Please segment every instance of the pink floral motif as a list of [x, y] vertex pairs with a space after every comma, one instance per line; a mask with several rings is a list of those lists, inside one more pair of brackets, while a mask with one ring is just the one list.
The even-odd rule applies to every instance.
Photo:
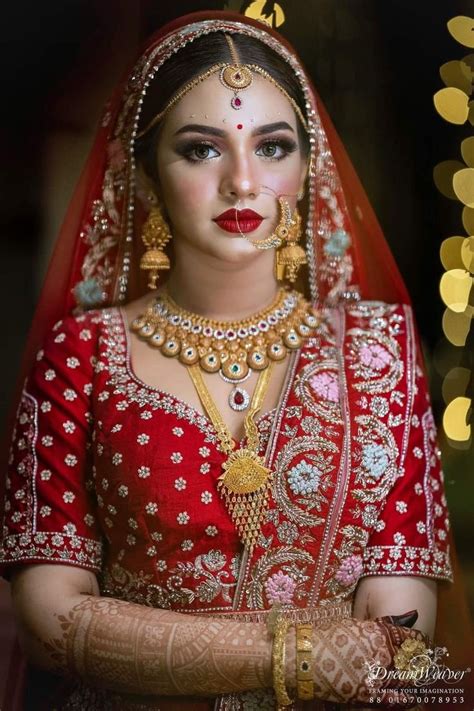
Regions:
[[376, 370], [381, 370], [392, 362], [392, 355], [384, 348], [377, 344], [364, 344], [360, 350], [360, 357], [362, 364], [368, 367], [373, 368]]
[[323, 399], [333, 402], [339, 402], [339, 386], [336, 374], [329, 372], [322, 372], [313, 376], [309, 381], [311, 386], [316, 394]]
[[293, 602], [293, 595], [296, 587], [296, 583], [293, 578], [279, 570], [267, 580], [265, 584], [265, 588], [268, 600], [272, 604], [278, 603], [285, 604], [289, 604]]
[[120, 139], [115, 139], [109, 143], [107, 150], [111, 168], [116, 172], [120, 170], [123, 166], [125, 162], [125, 153]]
[[345, 587], [348, 587], [358, 581], [363, 571], [362, 559], [361, 556], [355, 555], [351, 555], [343, 560], [335, 576], [336, 580]]

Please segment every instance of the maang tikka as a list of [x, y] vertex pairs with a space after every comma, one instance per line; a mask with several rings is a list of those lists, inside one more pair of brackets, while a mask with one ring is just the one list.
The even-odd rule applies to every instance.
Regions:
[[230, 103], [233, 109], [238, 110], [242, 108], [242, 99], [238, 96], [238, 92], [251, 86], [253, 79], [253, 75], [250, 69], [245, 65], [241, 64], [233, 39], [230, 35], [225, 34], [225, 38], [229, 47], [233, 63], [223, 67], [220, 73], [220, 81], [224, 86], [234, 92], [234, 96]]
[[255, 64], [245, 64], [241, 62], [237, 49], [231, 35], [224, 32], [231, 56], [231, 62], [219, 62], [192, 79], [179, 90], [159, 113], [155, 115], [143, 129], [137, 133], [137, 139], [143, 138], [186, 94], [203, 81], [217, 73], [222, 85], [233, 92], [231, 107], [238, 111], [243, 105], [242, 99], [238, 93], [251, 86], [255, 75], [259, 75], [274, 85], [285, 97], [291, 104], [306, 132], [308, 132], [308, 124], [300, 108], [297, 103], [269, 72]]

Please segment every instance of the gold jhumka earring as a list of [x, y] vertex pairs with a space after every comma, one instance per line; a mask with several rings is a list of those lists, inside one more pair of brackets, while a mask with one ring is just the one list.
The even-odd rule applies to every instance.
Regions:
[[295, 281], [300, 267], [307, 262], [305, 250], [297, 243], [301, 240], [302, 231], [301, 226], [302, 220], [297, 207], [292, 213], [288, 202], [279, 196], [280, 219], [275, 229], [268, 237], [258, 240], [250, 240], [245, 233], [241, 232], [242, 236], [258, 249], [262, 250], [276, 248], [275, 263], [275, 276], [280, 282], [286, 279], [291, 283]]
[[140, 261], [140, 269], [149, 273], [148, 288], [154, 291], [157, 287], [157, 282], [160, 270], [166, 270], [170, 269], [170, 262], [168, 257], [163, 250], [164, 246], [168, 243], [172, 236], [168, 225], [164, 218], [160, 207], [156, 205], [151, 208], [142, 230], [142, 239], [146, 249]]
[[297, 277], [298, 272], [301, 266], [307, 262], [305, 250], [298, 244], [302, 233], [301, 226], [302, 220], [297, 207], [293, 214], [290, 228], [287, 235], [287, 244], [279, 249], [277, 249], [275, 261], [275, 270], [276, 276], [279, 281], [286, 279], [293, 284]]

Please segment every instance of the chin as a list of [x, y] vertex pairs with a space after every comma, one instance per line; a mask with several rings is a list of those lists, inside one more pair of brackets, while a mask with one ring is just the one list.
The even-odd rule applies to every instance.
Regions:
[[221, 243], [214, 242], [206, 245], [206, 252], [207, 254], [230, 264], [248, 263], [249, 261], [253, 261], [259, 257], [261, 253], [243, 238], [239, 237], [230, 237], [224, 238]]

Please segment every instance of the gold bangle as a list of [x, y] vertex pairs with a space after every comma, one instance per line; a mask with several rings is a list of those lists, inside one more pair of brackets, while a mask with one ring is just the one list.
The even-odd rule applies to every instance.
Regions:
[[288, 706], [292, 703], [292, 699], [288, 695], [285, 684], [285, 651], [286, 637], [290, 624], [284, 617], [279, 616], [275, 624], [272, 651], [272, 672], [274, 689], [278, 708]]
[[311, 625], [299, 623], [296, 626], [296, 669], [297, 691], [298, 698], [302, 700], [310, 700], [314, 699], [314, 689], [313, 670], [312, 653], [313, 649], [312, 636], [313, 630]]

